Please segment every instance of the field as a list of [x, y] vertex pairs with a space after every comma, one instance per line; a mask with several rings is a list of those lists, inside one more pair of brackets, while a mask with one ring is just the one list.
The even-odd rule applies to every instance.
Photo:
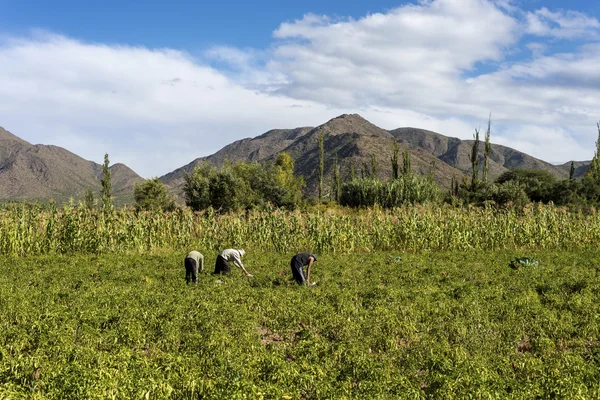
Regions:
[[[142, 255], [130, 254], [1, 256], [0, 266], [0, 399], [105, 399], [220, 398], [224, 399], [439, 398], [599, 398], [600, 394], [600, 250], [591, 249], [567, 250], [424, 251], [412, 252], [386, 251], [354, 252], [344, 255], [322, 252], [312, 274], [318, 286], [298, 287], [290, 280], [289, 253], [251, 250], [244, 261], [256, 278], [248, 280], [235, 268], [232, 276], [220, 279], [211, 275], [216, 253], [204, 251], [207, 263], [198, 285], [185, 286], [183, 265], [184, 250]], [[535, 257], [540, 265], [510, 269], [509, 262], [517, 256]]]

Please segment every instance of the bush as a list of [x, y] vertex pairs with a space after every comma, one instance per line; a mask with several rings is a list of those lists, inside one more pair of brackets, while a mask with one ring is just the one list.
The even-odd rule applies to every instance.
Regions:
[[429, 179], [410, 174], [400, 178], [385, 182], [373, 179], [359, 179], [343, 185], [340, 201], [341, 205], [354, 207], [379, 205], [386, 208], [398, 207], [407, 204], [413, 204], [424, 203], [430, 201], [437, 201], [439, 198], [439, 189], [435, 183]]

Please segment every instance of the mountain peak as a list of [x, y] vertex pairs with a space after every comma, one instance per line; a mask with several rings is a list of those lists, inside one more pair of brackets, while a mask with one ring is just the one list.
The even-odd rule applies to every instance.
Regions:
[[343, 114], [330, 120], [324, 124], [316, 128], [315, 131], [320, 131], [327, 135], [337, 135], [349, 133], [370, 136], [377, 136], [381, 137], [392, 138], [391, 134], [385, 130], [376, 126], [358, 114]]

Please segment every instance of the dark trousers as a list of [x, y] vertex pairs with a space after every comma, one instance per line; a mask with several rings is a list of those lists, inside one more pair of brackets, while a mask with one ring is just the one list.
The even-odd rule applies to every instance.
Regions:
[[228, 263], [226, 259], [219, 255], [218, 254], [216, 261], [214, 274], [226, 274], [226, 275], [231, 273], [229, 264]]
[[191, 279], [194, 283], [197, 283], [198, 266], [196, 260], [195, 260], [191, 258], [185, 258], [184, 263], [186, 271], [186, 282], [188, 285]]
[[304, 267], [303, 263], [294, 256], [291, 260], [291, 263], [290, 263], [293, 276], [294, 280], [300, 285], [302, 285], [305, 281], [304, 272], [303, 267]]

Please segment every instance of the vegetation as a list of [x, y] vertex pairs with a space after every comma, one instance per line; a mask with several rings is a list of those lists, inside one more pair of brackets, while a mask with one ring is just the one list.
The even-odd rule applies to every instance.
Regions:
[[324, 166], [324, 136], [323, 132], [321, 132], [318, 139], [319, 153], [319, 179], [318, 190], [319, 190], [318, 194], [319, 202], [321, 202], [323, 198], [323, 188]]
[[[581, 252], [549, 251], [527, 253], [540, 264], [513, 269], [508, 264], [522, 252], [455, 252], [412, 254], [385, 252], [344, 256], [321, 253], [312, 274], [318, 283], [314, 288], [300, 287], [290, 280], [289, 259], [293, 253], [249, 252], [245, 261], [256, 277], [250, 281], [238, 274], [224, 279], [201, 273], [198, 286], [185, 286], [182, 261], [186, 251], [156, 255], [63, 256], [14, 258], [0, 257], [0, 397], [41, 399], [178, 398], [276, 399], [339, 398], [439, 399], [460, 398], [599, 398], [600, 394], [600, 306], [600, 253], [596, 250]], [[214, 263], [214, 254], [207, 252], [207, 263]]]
[[103, 210], [108, 211], [112, 208], [112, 193], [111, 176], [111, 172], [109, 168], [109, 158], [107, 153], [104, 157], [103, 172], [103, 177], [101, 183], [101, 194], [102, 204]]
[[182, 208], [170, 213], [158, 212], [135, 212], [131, 210], [114, 210], [109, 213], [87, 209], [84, 205], [47, 210], [23, 206], [0, 211], [0, 254], [19, 256], [25, 255], [87, 253], [96, 254], [120, 252], [144, 253], [154, 251], [186, 248], [192, 244], [204, 249], [216, 250], [228, 247], [243, 245], [246, 250], [257, 249], [264, 251], [282, 252], [291, 249], [307, 249], [345, 253], [386, 250], [411, 251], [437, 251], [479, 249], [486, 250], [509, 249], [582, 249], [595, 248], [600, 240], [600, 217], [594, 210], [587, 214], [570, 212], [564, 208], [539, 204], [528, 206], [521, 210], [487, 206], [482, 208], [432, 204], [427, 206], [405, 207], [388, 210], [379, 209], [301, 212], [284, 210], [250, 211], [221, 215], [210, 209], [198, 214]]
[[187, 205], [194, 210], [204, 210], [210, 207], [222, 213], [239, 210], [264, 207], [269, 204], [276, 207], [292, 209], [302, 204], [302, 189], [304, 185], [303, 179], [294, 176], [294, 160], [286, 153], [281, 153], [275, 163], [260, 164], [256, 163], [238, 163], [234, 165], [227, 165], [219, 170], [208, 164], [197, 166], [192, 173], [185, 176], [185, 183], [184, 192]]
[[157, 210], [171, 211], [174, 209], [175, 205], [168, 193], [166, 186], [157, 178], [153, 178], [141, 183], [136, 183], [134, 189], [134, 197], [136, 204], [136, 210], [152, 211]]
[[340, 204], [353, 207], [366, 206], [373, 206], [377, 205], [386, 208], [398, 207], [409, 204], [416, 204], [437, 201], [439, 195], [439, 191], [437, 185], [429, 179], [410, 174], [404, 175], [398, 179], [385, 182], [374, 179], [362, 179], [353, 181], [342, 186], [342, 191], [340, 199]]

